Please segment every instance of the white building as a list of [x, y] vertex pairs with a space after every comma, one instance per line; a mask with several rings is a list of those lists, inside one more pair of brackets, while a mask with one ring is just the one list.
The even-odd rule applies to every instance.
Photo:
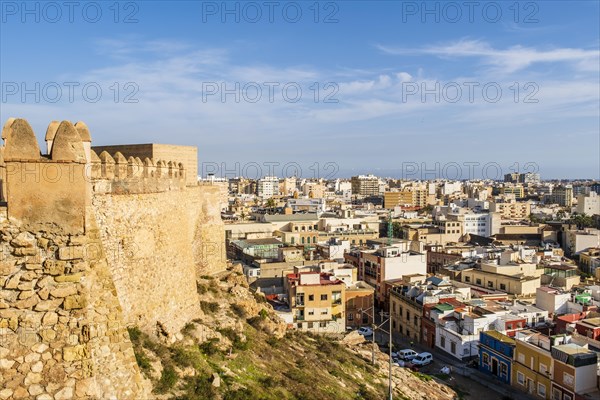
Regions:
[[550, 314], [560, 315], [568, 312], [567, 304], [571, 298], [571, 294], [555, 288], [544, 286], [536, 289], [536, 306], [546, 311]]
[[600, 196], [595, 192], [591, 191], [588, 195], [581, 194], [577, 197], [577, 201], [576, 212], [579, 214], [585, 214], [590, 216], [600, 214]]
[[279, 194], [279, 181], [277, 177], [272, 176], [268, 176], [258, 180], [257, 189], [257, 195], [263, 199], [272, 197]]

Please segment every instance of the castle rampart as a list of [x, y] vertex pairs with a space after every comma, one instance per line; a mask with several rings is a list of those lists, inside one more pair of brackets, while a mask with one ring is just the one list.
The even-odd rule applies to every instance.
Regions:
[[126, 328], [135, 324], [151, 335], [159, 333], [164, 340], [171, 340], [187, 322], [201, 315], [195, 284], [197, 276], [221, 270], [225, 267], [224, 231], [220, 216], [218, 188], [190, 183], [186, 168], [190, 161], [167, 158], [142, 157], [118, 151], [92, 151], [90, 130], [83, 122], [51, 121], [46, 133], [46, 154], [42, 154], [32, 129], [24, 119], [9, 119], [2, 130], [4, 144], [0, 149], [0, 383], [10, 398], [34, 397], [48, 395], [64, 398], [106, 398], [135, 399], [152, 397], [136, 363]]

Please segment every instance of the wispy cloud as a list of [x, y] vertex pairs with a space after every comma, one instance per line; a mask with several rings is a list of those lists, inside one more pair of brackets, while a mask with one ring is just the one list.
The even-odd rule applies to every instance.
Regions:
[[505, 49], [499, 49], [492, 47], [489, 43], [479, 40], [462, 39], [458, 41], [441, 45], [427, 46], [420, 48], [406, 48], [382, 45], [375, 46], [382, 52], [394, 55], [430, 55], [448, 59], [469, 57], [480, 58], [482, 64], [498, 68], [507, 73], [511, 73], [525, 69], [535, 64], [544, 63], [564, 63], [569, 64], [580, 70], [589, 71], [597, 71], [600, 67], [600, 51], [596, 49], [591, 50], [578, 48], [556, 48], [543, 50], [519, 45], [509, 47]]

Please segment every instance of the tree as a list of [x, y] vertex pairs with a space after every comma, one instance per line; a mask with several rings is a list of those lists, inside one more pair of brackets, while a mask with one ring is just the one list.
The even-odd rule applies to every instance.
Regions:
[[579, 230], [587, 227], [593, 227], [595, 224], [594, 220], [592, 217], [585, 214], [577, 214], [572, 218], [572, 222], [576, 224]]

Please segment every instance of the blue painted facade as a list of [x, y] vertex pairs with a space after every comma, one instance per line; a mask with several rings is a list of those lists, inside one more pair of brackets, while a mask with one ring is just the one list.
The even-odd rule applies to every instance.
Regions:
[[483, 372], [494, 376], [503, 382], [509, 384], [511, 383], [511, 378], [512, 360], [514, 351], [515, 343], [513, 339], [496, 331], [488, 331], [486, 332], [480, 332], [479, 359], [479, 370]]

